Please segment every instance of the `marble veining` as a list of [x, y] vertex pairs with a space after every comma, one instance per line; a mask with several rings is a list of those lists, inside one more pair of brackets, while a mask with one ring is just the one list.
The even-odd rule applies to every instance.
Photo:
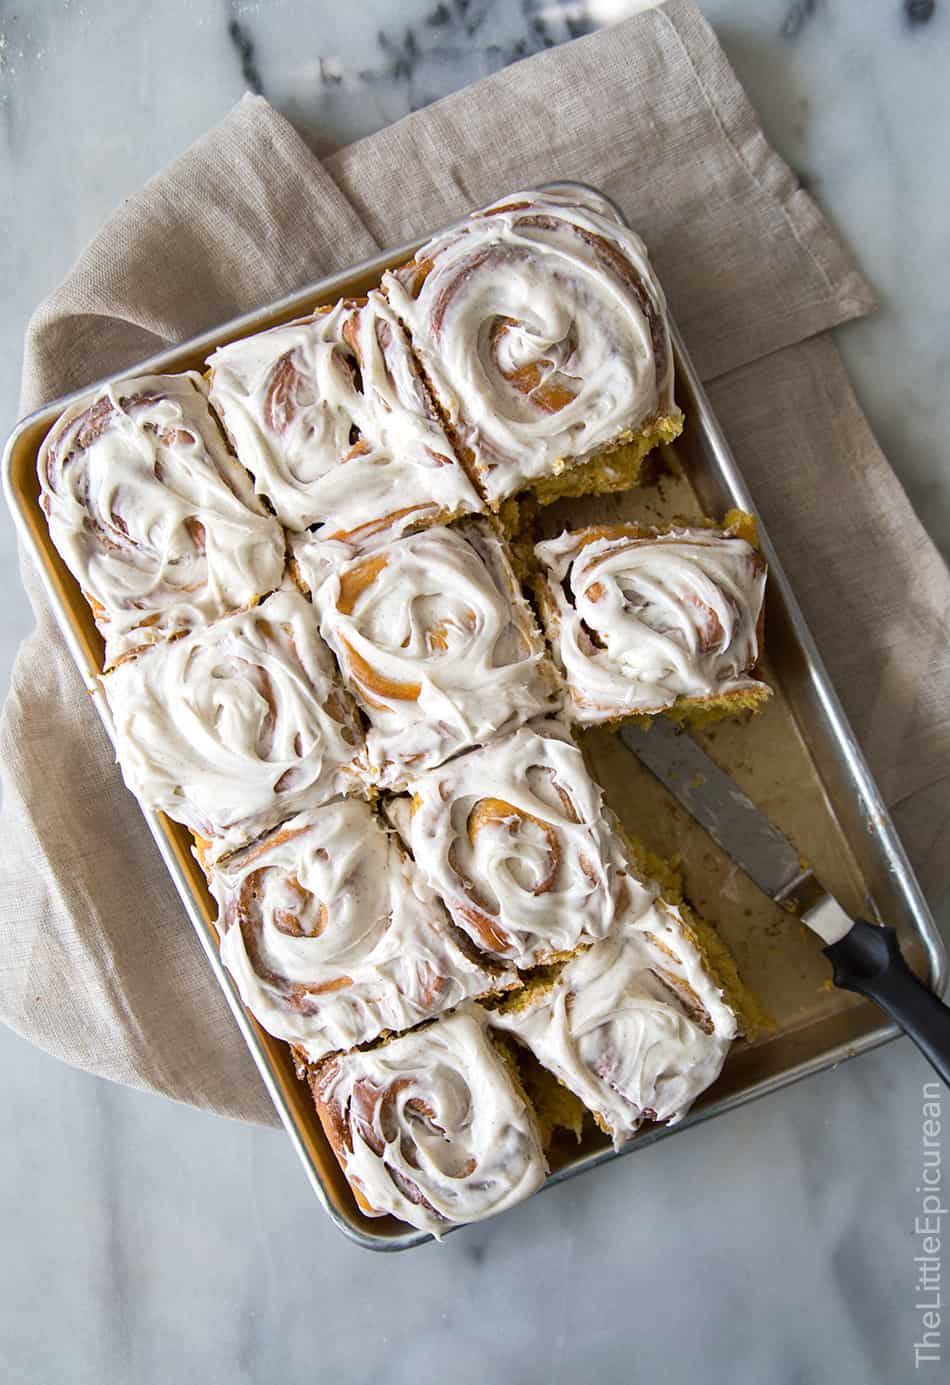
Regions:
[[[248, 90], [257, 94], [263, 94], [262, 82], [256, 59], [254, 43], [245, 27], [235, 12], [227, 24], [228, 37], [238, 58], [241, 74]], [[234, 12], [238, 8], [232, 3], [231, 8]]]
[[904, 0], [903, 8], [908, 25], [921, 25], [930, 21], [934, 16], [936, 9], [936, 0]]
[[[5, 1253], [0, 1259], [0, 1359], [3, 1377], [21, 1385], [91, 1382], [378, 1382], [405, 1385], [450, 1372], [453, 1384], [655, 1380], [880, 1385], [944, 1379], [946, 1366], [914, 1369], [914, 1236], [925, 1062], [903, 1041], [539, 1197], [501, 1219], [395, 1259], [357, 1251], [319, 1212], [285, 1139], [114, 1087], [59, 1064], [4, 1031], [0, 1033], [0, 1194]], [[40, 0], [0, 3], [0, 265], [6, 308], [0, 351], [0, 415], [8, 426], [16, 416], [22, 336], [28, 317], [112, 208], [224, 113], [247, 87], [265, 93], [323, 153], [503, 66], [644, 8], [643, 0], [221, 0]], [[851, 242], [882, 301], [881, 312], [838, 333], [867, 415], [930, 531], [950, 555], [950, 432], [946, 142], [950, 113], [950, 6], [927, 0], [701, 0], [773, 140]], [[12, 526], [0, 519], [0, 581], [7, 596], [0, 643], [2, 685], [30, 617], [19, 587]]]

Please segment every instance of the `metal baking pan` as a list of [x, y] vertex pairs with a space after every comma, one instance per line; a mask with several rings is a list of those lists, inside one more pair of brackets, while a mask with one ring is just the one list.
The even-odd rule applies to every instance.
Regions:
[[[767, 676], [777, 692], [765, 711], [745, 724], [722, 723], [702, 736], [708, 750], [796, 843], [848, 909], [886, 920], [897, 928], [906, 957], [939, 993], [946, 980], [945, 954], [924, 899], [766, 533], [760, 533], [770, 570], [766, 616]], [[774, 1017], [774, 1031], [735, 1046], [720, 1078], [679, 1126], [647, 1130], [628, 1144], [623, 1155], [878, 1045], [899, 1033], [871, 1003], [832, 988], [820, 946], [796, 920], [759, 895], [667, 794], [607, 732], [589, 735], [585, 748], [614, 808], [654, 851], [682, 855], [687, 892], [699, 909], [718, 923], [744, 974]], [[143, 813], [232, 1012], [319, 1201], [338, 1227], [357, 1244], [376, 1250], [402, 1250], [429, 1238], [390, 1218], [370, 1219], [358, 1209], [320, 1127], [307, 1087], [296, 1079], [288, 1047], [267, 1035], [246, 1010], [219, 958], [212, 903], [186, 831], [160, 814]], [[559, 503], [542, 514], [546, 529], [606, 517], [657, 518], [755, 508], [675, 326], [676, 397], [688, 420], [683, 435], [662, 457], [654, 484], [620, 496]], [[4, 449], [2, 484], [21, 537], [36, 564], [68, 647], [110, 736], [110, 716], [98, 677], [103, 646], [81, 594], [52, 545], [37, 500], [36, 460], [39, 446], [71, 396], [52, 403], [18, 423]], [[119, 375], [201, 369], [208, 354], [222, 344], [312, 310], [313, 306], [367, 291], [386, 268], [410, 258], [422, 240], [385, 253], [148, 359]], [[549, 1185], [619, 1156], [593, 1131], [584, 1143], [555, 1144]], [[602, 195], [578, 184], [587, 197]], [[604, 197], [604, 210], [620, 215]]]

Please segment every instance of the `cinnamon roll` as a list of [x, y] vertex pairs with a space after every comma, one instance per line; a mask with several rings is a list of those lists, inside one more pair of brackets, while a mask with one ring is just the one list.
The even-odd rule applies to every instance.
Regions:
[[451, 1226], [493, 1216], [536, 1191], [545, 1179], [546, 1163], [531, 1112], [504, 1059], [491, 1042], [484, 1014], [470, 1004], [453, 1014], [366, 1052], [355, 1050], [327, 1060], [311, 1077], [311, 1087], [323, 1127], [360, 1205], [371, 1215], [391, 1214], [438, 1237]]
[[408, 776], [495, 736], [552, 707], [557, 700], [556, 679], [529, 607], [521, 594], [503, 545], [486, 522], [467, 520], [452, 529], [436, 528], [386, 544], [371, 554], [325, 567], [326, 551], [317, 543], [310, 558], [302, 548], [296, 553], [303, 576], [315, 572], [314, 603], [320, 615], [322, 635], [337, 656], [345, 681], [368, 717], [367, 760], [375, 782], [388, 789], [403, 787]]
[[222, 616], [249, 606], [281, 584], [285, 542], [280, 528], [257, 501], [248, 474], [229, 453], [208, 406], [201, 377], [192, 374], [142, 377], [115, 382], [69, 406], [44, 441], [38, 459], [41, 502], [55, 547], [84, 592], [106, 644], [106, 668], [139, 648], [203, 627]]
[[532, 995], [490, 1013], [490, 1023], [514, 1036], [587, 1107], [618, 1148], [646, 1121], [673, 1124], [682, 1119], [698, 1095], [717, 1078], [738, 1028], [736, 1015], [707, 964], [700, 945], [677, 908], [657, 898], [651, 910], [566, 962], [554, 980], [535, 984]]
[[470, 950], [460, 946], [442, 906], [411, 861], [364, 801], [336, 800], [300, 814], [211, 870], [209, 884], [219, 906], [220, 953], [249, 1009], [268, 1032], [293, 1044], [301, 1055], [313, 1063], [330, 1053], [375, 1039], [385, 1030], [399, 1033], [470, 998], [517, 985], [517, 977], [474, 960]]
[[411, 799], [396, 800], [388, 809], [430, 885], [440, 894], [455, 922], [485, 954], [528, 969], [603, 937], [626, 919], [649, 910], [655, 890], [637, 880], [605, 815], [601, 791], [588, 774], [580, 751], [557, 723], [539, 721], [410, 780]]
[[355, 711], [336, 679], [332, 658], [321, 640], [310, 604], [296, 592], [279, 591], [257, 608], [227, 618], [202, 631], [155, 648], [117, 667], [103, 680], [114, 723], [117, 757], [127, 786], [148, 809], [159, 810], [188, 827], [200, 839], [203, 859], [210, 862], [243, 845], [292, 815], [357, 787], [356, 764], [362, 744]]
[[[576, 721], [589, 724], [666, 711], [694, 720], [760, 706], [769, 696], [769, 687], [752, 675], [762, 647], [766, 563], [750, 542], [737, 533], [709, 528], [673, 528], [663, 532], [628, 523], [584, 529], [535, 545], [542, 572], [538, 594], [544, 625], [568, 689], [570, 712]], [[735, 525], [751, 534], [752, 517], [735, 514]]]
[[254, 476], [257, 492], [268, 499], [282, 523], [292, 530], [313, 529], [319, 538], [344, 540], [359, 547], [483, 509], [447, 438], [413, 360], [403, 329], [383, 296], [373, 290], [365, 300], [344, 300], [302, 319], [224, 346], [210, 356], [212, 405], [219, 412], [236, 452]]
[[[635, 481], [642, 458], [658, 441], [671, 441], [682, 428], [682, 417], [673, 400], [673, 367], [664, 296], [639, 237], [592, 202], [554, 190], [519, 193], [464, 219], [420, 249], [410, 263], [383, 276], [383, 289], [405, 325], [451, 431], [493, 508], [521, 490], [532, 489], [543, 502], [563, 495], [623, 489]], [[591, 459], [619, 445], [628, 445], [622, 456]]]

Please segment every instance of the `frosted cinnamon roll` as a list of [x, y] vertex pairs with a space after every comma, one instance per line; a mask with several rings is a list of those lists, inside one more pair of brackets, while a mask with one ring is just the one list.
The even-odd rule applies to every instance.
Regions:
[[[673, 440], [683, 422], [673, 399], [673, 368], [664, 297], [640, 238], [597, 205], [557, 191], [516, 193], [486, 210], [467, 217], [420, 249], [410, 263], [383, 276], [383, 289], [405, 325], [451, 431], [494, 509], [506, 497], [531, 488], [543, 502], [564, 495], [625, 488], [636, 480], [642, 458], [657, 442]], [[625, 456], [590, 459], [625, 444]]]
[[769, 697], [769, 687], [752, 675], [762, 648], [766, 563], [740, 531], [754, 536], [752, 517], [733, 512], [733, 530], [675, 528], [662, 532], [632, 524], [592, 527], [535, 545], [541, 571], [538, 596], [545, 628], [568, 689], [570, 713], [577, 722], [590, 724], [665, 711], [695, 721], [759, 706]]
[[568, 961], [554, 980], [536, 983], [531, 993], [489, 1013], [492, 1024], [513, 1035], [589, 1109], [618, 1149], [646, 1121], [674, 1124], [684, 1116], [697, 1097], [718, 1077], [730, 1045], [738, 1032], [736, 1016], [704, 958], [701, 946], [677, 909], [658, 899], [649, 912]]
[[222, 958], [235, 980], [245, 1004], [268, 1032], [291, 1043], [311, 1062], [374, 1039], [384, 1030], [399, 1032], [450, 1009], [464, 1000], [518, 984], [513, 974], [479, 964], [459, 943], [443, 908], [414, 865], [364, 801], [339, 800], [302, 813], [211, 870], [210, 887], [218, 903]]
[[501, 733], [552, 707], [556, 699], [555, 676], [529, 608], [522, 597], [502, 543], [486, 523], [468, 519], [452, 529], [436, 528], [392, 542], [368, 555], [325, 568], [320, 544], [309, 562], [305, 551], [297, 549], [298, 563], [305, 577], [311, 569], [323, 578], [313, 593], [323, 636], [336, 655], [345, 681], [368, 718], [367, 759], [374, 781], [387, 788], [402, 788], [407, 777]]
[[452, 1225], [480, 1220], [498, 1213], [537, 1190], [545, 1179], [546, 1163], [531, 1113], [507, 1066], [491, 1041], [483, 1014], [470, 1004], [448, 1017], [394, 1039], [368, 1052], [352, 1051], [326, 1061], [311, 1078], [312, 1090], [323, 1127], [362, 1209], [371, 1215], [391, 1214], [438, 1237]]
[[248, 474], [230, 454], [209, 410], [201, 378], [190, 373], [176, 376], [145, 376], [119, 381], [68, 406], [45, 440], [38, 458], [40, 500], [56, 548], [92, 606], [97, 626], [106, 641], [106, 668], [137, 649], [204, 626], [223, 615], [249, 606], [281, 584], [285, 544], [280, 528], [257, 501]]
[[204, 860], [213, 861], [250, 841], [292, 815], [359, 786], [354, 767], [361, 748], [361, 734], [353, 707], [337, 682], [332, 658], [320, 638], [311, 605], [296, 592], [280, 591], [256, 608], [227, 618], [202, 631], [155, 648], [120, 665], [103, 679], [114, 723], [117, 757], [127, 786], [147, 808], [161, 811], [189, 828], [200, 840]]
[[588, 774], [580, 751], [556, 723], [539, 721], [410, 780], [411, 799], [395, 800], [388, 809], [430, 885], [441, 895], [453, 919], [487, 955], [528, 969], [603, 937], [626, 920], [650, 909], [655, 890], [633, 876], [620, 842], [606, 818], [601, 791]]
[[446, 437], [412, 357], [403, 329], [383, 297], [375, 290], [364, 300], [345, 300], [305, 318], [219, 348], [211, 357], [211, 403], [220, 415], [237, 454], [253, 474], [256, 490], [269, 500], [282, 523], [294, 531], [313, 529], [321, 539], [341, 539], [358, 547], [480, 510], [482, 505]]

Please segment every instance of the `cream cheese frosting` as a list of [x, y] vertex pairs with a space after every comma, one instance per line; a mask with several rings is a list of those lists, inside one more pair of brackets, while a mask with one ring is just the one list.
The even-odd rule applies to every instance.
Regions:
[[205, 630], [155, 648], [120, 665], [103, 680], [114, 723], [117, 757], [127, 786], [147, 808], [162, 811], [210, 843], [205, 856], [209, 861], [237, 848], [302, 809], [319, 804], [356, 786], [354, 763], [361, 748], [361, 734], [350, 702], [337, 682], [332, 659], [321, 639], [310, 603], [294, 591], [279, 591], [257, 608], [226, 618]]
[[675, 528], [666, 533], [643, 531], [633, 524], [570, 532], [536, 545], [535, 552], [543, 570], [542, 613], [551, 645], [568, 687], [573, 718], [581, 722], [595, 722], [619, 716], [660, 711], [673, 706], [680, 698], [707, 699], [754, 689], [761, 691], [766, 686], [749, 675], [759, 656], [759, 632], [766, 581], [766, 563], [743, 538], [715, 530]]
[[468, 1004], [450, 1016], [365, 1052], [353, 1051], [327, 1061], [314, 1079], [314, 1094], [323, 1123], [349, 1182], [377, 1216], [388, 1213], [437, 1236], [454, 1224], [477, 1221], [499, 1213], [539, 1189], [548, 1170], [531, 1113], [489, 1035], [484, 1014]]
[[486, 954], [526, 968], [603, 937], [626, 920], [649, 911], [656, 890], [634, 877], [617, 838], [605, 817], [601, 791], [587, 772], [581, 753], [558, 723], [542, 722], [529, 725], [409, 781], [411, 800], [395, 800], [389, 810], [430, 885], [442, 896], [454, 920]]
[[491, 1023], [513, 1035], [599, 1118], [618, 1148], [647, 1120], [671, 1125], [681, 1120], [697, 1097], [717, 1078], [737, 1029], [736, 1017], [705, 966], [699, 949], [676, 908], [657, 898], [651, 910], [568, 961], [548, 990], [541, 988], [528, 1006], [490, 1013]]
[[361, 546], [483, 508], [454, 453], [419, 375], [402, 328], [385, 299], [373, 290], [365, 301], [342, 300], [327, 310], [219, 348], [209, 359], [212, 374], [210, 399], [223, 421], [237, 453], [253, 474], [258, 493], [268, 498], [281, 522], [292, 530], [314, 529], [319, 538], [340, 539]]
[[473, 997], [516, 984], [517, 978], [477, 963], [458, 945], [444, 908], [412, 862], [365, 802], [348, 798], [300, 814], [213, 869], [209, 884], [219, 907], [220, 953], [248, 1008], [268, 1032], [297, 1046], [312, 1063], [332, 1052], [374, 1040], [382, 1031], [404, 1031]]
[[98, 628], [106, 640], [106, 667], [135, 649], [202, 627], [224, 615], [248, 606], [280, 585], [284, 563], [284, 535], [256, 498], [249, 475], [228, 451], [208, 405], [200, 376], [187, 375], [143, 376], [115, 382], [69, 406], [44, 441], [38, 462], [42, 506], [57, 550], [93, 606]]
[[511, 195], [489, 209], [466, 218], [425, 245], [408, 265], [383, 275], [383, 289], [403, 322], [456, 438], [469, 453], [483, 489], [493, 504], [542, 478], [628, 438], [650, 420], [674, 413], [672, 360], [664, 296], [639, 236], [605, 213], [602, 202], [586, 204], [573, 193], [534, 191]]
[[[317, 573], [314, 603], [320, 615], [322, 635], [337, 656], [345, 680], [370, 721], [366, 757], [375, 781], [386, 788], [402, 788], [408, 776], [506, 731], [533, 716], [551, 709], [557, 701], [556, 677], [529, 607], [521, 594], [502, 543], [484, 521], [466, 520], [451, 529], [439, 527], [389, 543], [369, 555], [338, 564], [331, 558], [327, 576], [317, 554], [311, 566]], [[298, 561], [306, 569], [306, 553], [298, 549]]]

